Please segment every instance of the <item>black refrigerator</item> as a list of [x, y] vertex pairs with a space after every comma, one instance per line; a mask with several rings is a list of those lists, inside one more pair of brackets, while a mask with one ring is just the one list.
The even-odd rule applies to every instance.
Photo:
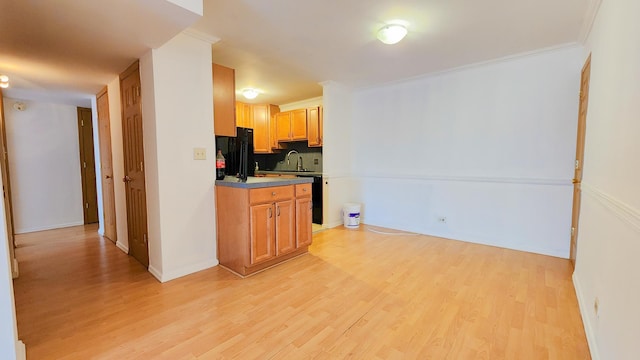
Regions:
[[239, 177], [245, 175], [244, 179], [248, 176], [255, 176], [255, 164], [253, 138], [253, 129], [237, 127], [237, 137], [216, 136], [216, 148], [222, 150], [222, 153], [225, 158], [226, 176]]

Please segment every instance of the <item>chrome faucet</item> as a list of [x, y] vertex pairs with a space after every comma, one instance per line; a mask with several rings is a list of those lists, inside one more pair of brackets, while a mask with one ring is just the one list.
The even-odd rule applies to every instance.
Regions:
[[293, 153], [299, 154], [297, 150], [293, 149], [294, 150], [289, 151], [286, 156], [287, 164], [288, 166], [290, 163], [290, 155]]
[[300, 154], [298, 154], [298, 160], [296, 166], [296, 170], [299, 171], [303, 171], [303, 167], [302, 158]]

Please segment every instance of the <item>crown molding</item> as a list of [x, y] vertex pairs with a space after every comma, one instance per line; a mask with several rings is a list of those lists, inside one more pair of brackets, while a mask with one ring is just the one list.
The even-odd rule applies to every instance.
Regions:
[[579, 37], [579, 41], [581, 44], [585, 44], [589, 36], [594, 23], [601, 4], [603, 0], [588, 0], [588, 4], [587, 8], [585, 12], [584, 19], [580, 32]]
[[206, 42], [210, 44], [214, 44], [220, 41], [221, 39], [217, 37], [193, 28], [187, 28], [187, 29], [183, 31], [183, 34], [187, 35], [193, 38]]

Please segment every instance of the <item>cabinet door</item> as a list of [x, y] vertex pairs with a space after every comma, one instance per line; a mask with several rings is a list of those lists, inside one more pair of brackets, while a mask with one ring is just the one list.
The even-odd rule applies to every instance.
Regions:
[[287, 141], [291, 139], [291, 112], [282, 112], [277, 114], [276, 115], [276, 137], [277, 141]]
[[235, 73], [234, 69], [229, 68], [212, 63], [214, 118], [214, 134], [220, 136], [227, 136], [236, 137], [235, 107]]
[[308, 146], [313, 147], [322, 146], [320, 130], [320, 114], [319, 107], [312, 107], [307, 110], [307, 132]]
[[254, 153], [271, 153], [270, 134], [270, 128], [269, 105], [253, 105], [252, 108], [253, 125], [254, 133]]
[[291, 140], [307, 140], [307, 109], [299, 109], [291, 111]]
[[250, 226], [251, 232], [250, 243], [250, 260], [251, 264], [256, 264], [271, 259], [275, 257], [275, 248], [274, 207], [271, 203], [265, 204], [254, 205], [250, 207]]
[[297, 248], [301, 247], [311, 245], [312, 241], [312, 201], [311, 197], [305, 197], [301, 198], [296, 198], [296, 226]]
[[296, 232], [295, 228], [296, 224], [295, 222], [294, 201], [292, 200], [285, 201], [282, 201], [275, 204], [276, 212], [276, 254], [277, 256], [288, 253], [296, 249]]

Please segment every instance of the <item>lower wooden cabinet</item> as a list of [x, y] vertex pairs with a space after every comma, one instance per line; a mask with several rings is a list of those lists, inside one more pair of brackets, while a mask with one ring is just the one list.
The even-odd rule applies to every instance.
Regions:
[[293, 257], [307, 252], [312, 239], [311, 222], [312, 222], [311, 183], [271, 187], [255, 189], [247, 189], [223, 186], [216, 186], [218, 256], [220, 264], [241, 275], [248, 275]]

